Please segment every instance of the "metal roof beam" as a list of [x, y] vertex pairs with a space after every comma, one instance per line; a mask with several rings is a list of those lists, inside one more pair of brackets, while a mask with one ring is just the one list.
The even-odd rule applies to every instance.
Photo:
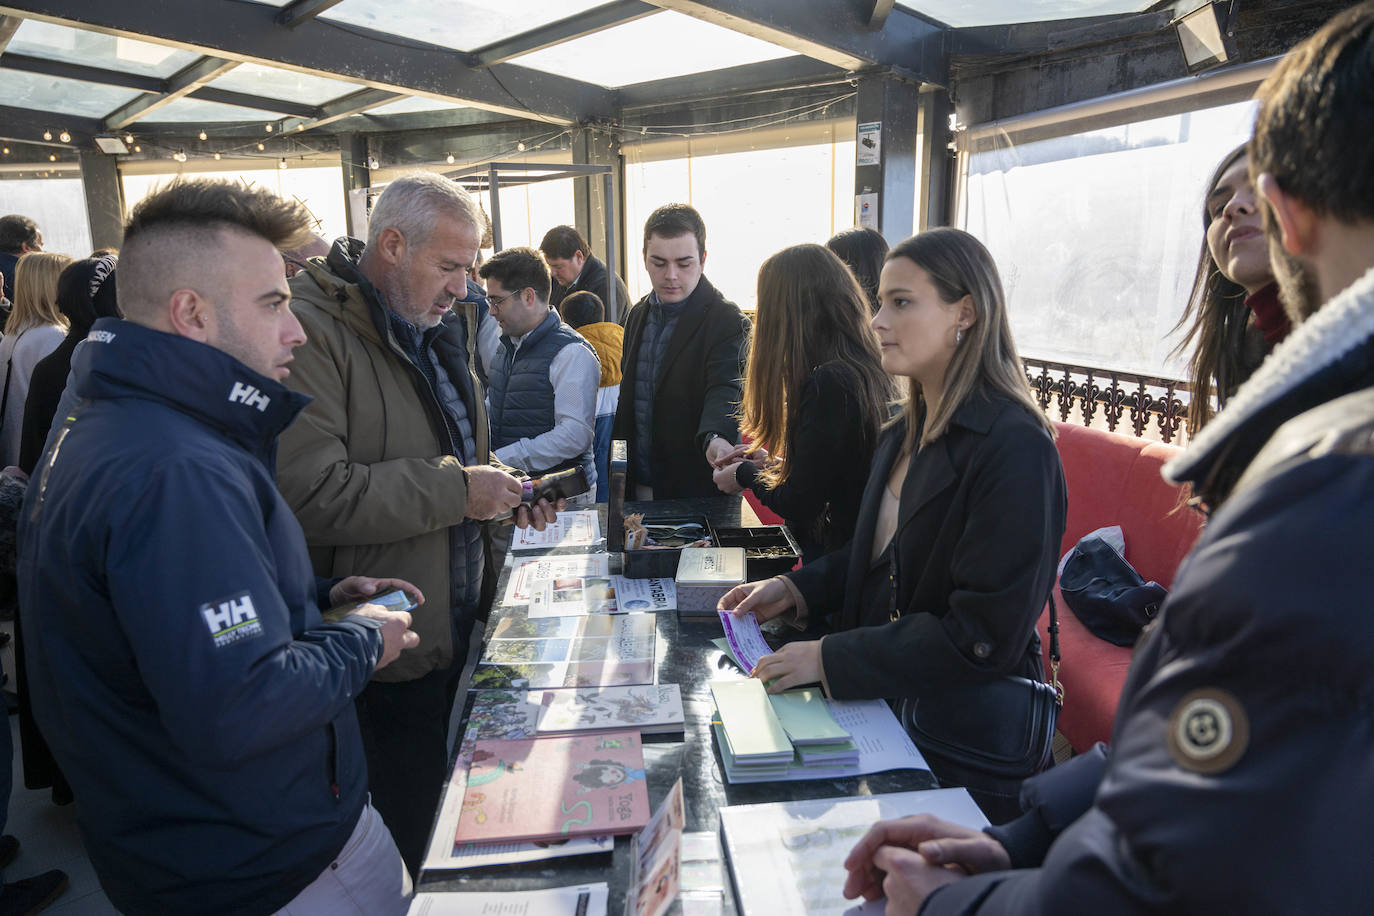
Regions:
[[629, 85], [617, 90], [617, 101], [622, 110], [671, 105], [723, 97], [738, 97], [754, 92], [791, 88], [847, 79], [848, 72], [804, 56], [793, 56], [785, 58]]
[[650, 0], [655, 6], [680, 12], [783, 47], [848, 71], [876, 66], [903, 70], [921, 81], [944, 85], [947, 81], [947, 58], [943, 47], [946, 28], [898, 6], [890, 10], [880, 29], [870, 25], [876, 8], [871, 0]]
[[365, 89], [328, 102], [321, 106], [313, 116], [287, 119], [280, 122], [279, 133], [301, 132], [329, 124], [342, 119], [406, 98], [406, 95], [377, 89]]
[[21, 17], [11, 16], [0, 16], [0, 53], [4, 52], [9, 43], [22, 21]]
[[290, 28], [295, 28], [302, 24], [313, 20], [321, 14], [341, 2], [341, 0], [293, 0], [280, 9], [275, 17], [276, 24]]
[[565, 42], [607, 28], [635, 20], [659, 11], [658, 6], [639, 0], [621, 0], [521, 33], [471, 52], [476, 66], [490, 66], [530, 52]]
[[105, 117], [106, 129], [110, 131], [120, 130], [161, 108], [200, 89], [212, 80], [239, 65], [237, 61], [205, 56], [185, 67], [165, 81], [164, 88], [158, 92], [149, 92], [130, 101]]
[[196, 0], [168, 3], [157, 0], [126, 0], [120, 3], [92, 3], [88, 0], [0, 0], [0, 15], [14, 15], [148, 41], [245, 62], [253, 62], [321, 76], [342, 78], [378, 89], [412, 91], [494, 111], [567, 123], [615, 117], [612, 91], [603, 87], [506, 63], [476, 70], [466, 67], [461, 52], [352, 27], [342, 28], [321, 20], [318, 28], [294, 31], [276, 26], [274, 9], [260, 4]]
[[[0, 105], [0, 136], [7, 140], [64, 148], [72, 148], [90, 144], [95, 135], [102, 132], [100, 119], [78, 117], [17, 107]], [[58, 127], [72, 135], [70, 142], [64, 143], [41, 140], [44, 130], [53, 131]]]
[[74, 63], [6, 52], [0, 55], [0, 67], [27, 72], [118, 87], [134, 89], [145, 92], [163, 92], [166, 87], [166, 80], [157, 77], [132, 74]]

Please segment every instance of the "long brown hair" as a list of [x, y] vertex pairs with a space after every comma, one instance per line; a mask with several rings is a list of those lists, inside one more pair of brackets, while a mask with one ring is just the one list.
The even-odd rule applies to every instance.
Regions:
[[[886, 261], [906, 258], [927, 272], [943, 303], [955, 304], [968, 295], [977, 319], [967, 328], [946, 369], [942, 397], [933, 414], [927, 417], [920, 433], [921, 447], [944, 435], [957, 409], [974, 393], [1000, 393], [1024, 408], [1053, 436], [1053, 426], [1032, 397], [1024, 366], [1017, 352], [1009, 324], [1003, 288], [994, 260], [984, 245], [970, 234], [958, 229], [944, 227], [928, 230], [899, 243], [889, 251]], [[909, 453], [915, 451], [918, 421], [926, 403], [918, 381], [909, 379], [909, 395], [904, 413], [907, 425], [904, 450]]]
[[57, 292], [59, 276], [72, 259], [64, 254], [44, 252], [30, 252], [20, 257], [15, 268], [15, 297], [10, 315], [3, 329], [4, 334], [13, 335], [35, 327], [51, 325], [67, 328], [69, 322], [57, 306]]
[[788, 247], [769, 257], [760, 268], [757, 284], [757, 310], [740, 412], [742, 433], [776, 451], [780, 463], [762, 470], [759, 477], [772, 488], [787, 480], [793, 462], [787, 436], [798, 427], [796, 413], [807, 376], [817, 367], [836, 360], [846, 365], [857, 379], [861, 409], [875, 438], [887, 415], [887, 406], [893, 394], [892, 381], [882, 369], [878, 339], [870, 324], [868, 299], [851, 272], [835, 254], [821, 245], [805, 244]]
[[1211, 254], [1205, 235], [1212, 220], [1205, 202], [1225, 171], [1247, 154], [1247, 144], [1241, 144], [1224, 157], [1212, 175], [1203, 197], [1202, 218], [1204, 234], [1189, 301], [1174, 331], [1188, 325], [1188, 331], [1172, 354], [1177, 355], [1193, 347], [1187, 367], [1193, 390], [1187, 416], [1189, 436], [1195, 436], [1214, 416], [1212, 397], [1223, 407], [1229, 396], [1247, 375], [1243, 358], [1250, 312], [1245, 303], [1246, 289], [1223, 274]]

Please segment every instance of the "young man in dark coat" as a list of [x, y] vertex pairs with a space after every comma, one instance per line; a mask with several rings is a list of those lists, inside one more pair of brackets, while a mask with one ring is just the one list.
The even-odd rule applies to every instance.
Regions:
[[[575, 292], [588, 291], [598, 296], [606, 307], [608, 320], [616, 320], [623, 325], [631, 305], [626, 285], [619, 275], [611, 273], [605, 263], [594, 255], [584, 238], [573, 226], [561, 225], [549, 230], [540, 242], [539, 249], [546, 258], [553, 281], [548, 304], [557, 311], [560, 307], [563, 299]], [[612, 290], [615, 296], [613, 308], [611, 296]], [[611, 286], [613, 276], [614, 291]]]
[[1118, 709], [1111, 752], [1086, 754], [1027, 783], [1021, 799], [1031, 810], [1019, 820], [984, 834], [923, 817], [881, 823], [849, 854], [847, 894], [888, 897], [888, 913], [955, 914], [1110, 913], [1367, 913], [1374, 890], [1366, 843], [1374, 738], [1369, 712], [1374, 702], [1374, 621], [1370, 617], [1369, 545], [1374, 542], [1374, 173], [1367, 125], [1374, 122], [1374, 3], [1343, 12], [1291, 52], [1259, 90], [1261, 107], [1249, 153], [1254, 184], [1265, 201], [1271, 259], [1294, 330], [1184, 453], [1164, 468], [1171, 481], [1188, 482], [1211, 510], [1210, 522], [1180, 571], [1166, 606], [1138, 647]]
[[78, 798], [78, 820], [92, 864], [111, 901], [125, 914], [191, 912], [401, 914], [410, 890], [395, 843], [372, 805], [353, 700], [372, 674], [417, 642], [408, 615], [370, 605], [327, 624], [318, 609], [409, 584], [395, 579], [315, 579], [302, 532], [275, 487], [276, 438], [309, 400], [281, 384], [305, 335], [287, 305], [290, 298], [278, 249], [298, 240], [310, 222], [303, 206], [231, 182], [177, 182], [138, 205], [125, 231], [117, 295], [127, 319], [100, 318], [74, 357], [71, 383], [80, 399], [38, 464], [19, 523], [20, 599], [35, 714]]
[[734, 303], [726, 300], [703, 275], [706, 254], [704, 221], [691, 206], [671, 203], [654, 211], [646, 222], [643, 252], [653, 291], [636, 305], [627, 319], [622, 362], [622, 388], [614, 426], [614, 438], [628, 441], [627, 499], [669, 499], [720, 495], [713, 481], [714, 462], [731, 451], [740, 435], [735, 411], [743, 393], [741, 383], [747, 351], [748, 322]]

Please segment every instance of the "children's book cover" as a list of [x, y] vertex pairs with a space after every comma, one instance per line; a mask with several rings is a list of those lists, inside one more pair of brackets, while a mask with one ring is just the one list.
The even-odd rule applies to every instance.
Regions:
[[517, 740], [478, 741], [469, 773], [456, 833], [457, 842], [481, 842], [552, 839], [577, 836], [634, 833], [650, 820], [640, 736], [635, 730]]

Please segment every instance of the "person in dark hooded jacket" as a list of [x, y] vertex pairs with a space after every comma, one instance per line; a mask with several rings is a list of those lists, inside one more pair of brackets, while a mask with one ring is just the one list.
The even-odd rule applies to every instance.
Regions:
[[67, 385], [74, 350], [86, 337], [95, 321], [102, 317], [119, 317], [115, 289], [116, 255], [77, 261], [63, 270], [58, 282], [57, 305], [69, 323], [67, 335], [54, 351], [35, 365], [25, 403], [23, 428], [21, 433], [19, 467], [30, 475], [43, 449], [63, 392]]
[[353, 700], [374, 672], [417, 643], [408, 614], [366, 605], [326, 623], [318, 608], [368, 598], [380, 588], [415, 588], [395, 579], [316, 580], [300, 526], [277, 490], [274, 472], [277, 437], [309, 400], [280, 384], [304, 335], [293, 314], [277, 248], [297, 240], [309, 222], [303, 206], [229, 181], [179, 181], [140, 202], [126, 228], [117, 295], [129, 320], [98, 319], [74, 357], [72, 387], [79, 398], [38, 463], [20, 515], [18, 577], [34, 713], [79, 801], [77, 819], [92, 866], [111, 902], [123, 913], [194, 913], [403, 914], [410, 885], [394, 842], [368, 798], [367, 775]]

